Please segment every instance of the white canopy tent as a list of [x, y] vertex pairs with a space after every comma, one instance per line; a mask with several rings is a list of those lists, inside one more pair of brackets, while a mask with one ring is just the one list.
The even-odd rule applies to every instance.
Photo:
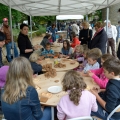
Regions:
[[82, 15], [58, 15], [57, 17], [56, 15], [56, 20], [63, 20], [74, 19], [79, 20], [80, 19], [84, 19], [84, 16]]
[[10, 6], [11, 3], [11, 8], [15, 9], [24, 13], [30, 16], [37, 16], [54, 15], [85, 15], [91, 13], [99, 9], [104, 8], [111, 5], [116, 4], [120, 2], [120, 0], [0, 0], [0, 4], [1, 3], [5, 5]]

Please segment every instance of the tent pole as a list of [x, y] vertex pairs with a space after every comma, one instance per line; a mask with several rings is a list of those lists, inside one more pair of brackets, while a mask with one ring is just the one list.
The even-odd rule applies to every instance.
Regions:
[[88, 23], [88, 11], [86, 7], [86, 20]]
[[[108, 35], [108, 25], [109, 13], [109, 0], [107, 0], [107, 5], [106, 18], [106, 32]], [[106, 45], [106, 50], [107, 48], [107, 43]], [[107, 53], [107, 50], [106, 51]]]
[[11, 34], [12, 46], [12, 53], [11, 53], [14, 59], [14, 45], [13, 36], [12, 25], [12, 21], [11, 8], [11, 0], [7, 1], [9, 2], [9, 14], [10, 24], [10, 28], [11, 32], [10, 30]]
[[30, 28], [31, 34], [29, 35], [31, 35], [30, 39], [32, 42], [32, 16], [30, 16]]

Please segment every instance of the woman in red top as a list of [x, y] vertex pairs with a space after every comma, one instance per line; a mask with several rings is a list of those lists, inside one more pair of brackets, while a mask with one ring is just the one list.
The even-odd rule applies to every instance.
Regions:
[[76, 36], [75, 32], [70, 33], [72, 34], [72, 38], [73, 40], [71, 44], [71, 48], [72, 46], [73, 48], [77, 45], [80, 45], [80, 41], [79, 40]]

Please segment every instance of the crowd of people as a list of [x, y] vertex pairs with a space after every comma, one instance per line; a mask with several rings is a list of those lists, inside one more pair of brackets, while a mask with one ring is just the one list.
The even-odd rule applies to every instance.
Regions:
[[[95, 24], [95, 32], [94, 36], [92, 29], [89, 29], [89, 22], [82, 22], [82, 28], [79, 32], [75, 22], [71, 27], [71, 31], [69, 31], [69, 39], [72, 40], [67, 40], [61, 36], [57, 41], [58, 42], [63, 44], [62, 48], [57, 57], [62, 58], [69, 59], [73, 59], [78, 62], [79, 62], [79, 66], [73, 70], [67, 71], [62, 81], [63, 91], [69, 93], [62, 97], [56, 107], [57, 111], [57, 118], [60, 120], [64, 120], [77, 117], [88, 116], [96, 116], [102, 119], [102, 120], [106, 120], [109, 113], [113, 111], [120, 103], [120, 61], [117, 57], [116, 52], [116, 43], [119, 52], [120, 48], [119, 44], [120, 40], [120, 25], [116, 27], [112, 25], [110, 21], [108, 21], [108, 34], [104, 26], [100, 21]], [[50, 107], [41, 106], [38, 94], [36, 90], [34, 85], [33, 80], [36, 74], [43, 74], [42, 69], [41, 61], [45, 58], [55, 58], [55, 52], [51, 46], [57, 40], [55, 35], [56, 29], [54, 23], [52, 26], [51, 31], [53, 34], [46, 33], [46, 34], [41, 42], [42, 47], [41, 49], [36, 46], [32, 45], [29, 39], [28, 34], [29, 27], [25, 24], [20, 24], [20, 31], [17, 42], [20, 53], [18, 54], [17, 48], [15, 48], [14, 53], [15, 58], [12, 60], [10, 49], [8, 53], [8, 48], [11, 49], [12, 47], [10, 29], [8, 25], [8, 19], [4, 17], [3, 22], [3, 26], [0, 32], [0, 87], [2, 92], [1, 97], [1, 101], [2, 111], [4, 115], [5, 119], [10, 120], [33, 120], [31, 119], [40, 120], [51, 120], [51, 111]], [[86, 90], [87, 85], [84, 81], [83, 77], [91, 77], [94, 81], [99, 87], [95, 87], [90, 90]], [[7, 51], [7, 57], [10, 64], [9, 66], [4, 65], [2, 61], [2, 48], [5, 43]], [[116, 112], [112, 117], [112, 120], [120, 120], [120, 112]], [[39, 54], [35, 52], [39, 48], [41, 52]], [[109, 47], [111, 47], [112, 54], [110, 54]], [[14, 48], [16, 45], [14, 42]], [[116, 36], [117, 38], [117, 44], [116, 41]], [[107, 49], [105, 48], [107, 44]], [[106, 21], [103, 22], [106, 23]]]

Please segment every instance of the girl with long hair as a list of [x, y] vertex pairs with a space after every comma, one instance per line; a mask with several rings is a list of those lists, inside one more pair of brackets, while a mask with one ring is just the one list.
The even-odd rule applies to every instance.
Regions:
[[67, 72], [64, 77], [62, 83], [64, 92], [68, 92], [68, 94], [62, 97], [58, 105], [57, 106], [57, 111], [58, 109], [57, 115], [58, 119], [61, 120], [71, 119], [72, 118], [86, 116], [90, 116], [92, 110], [93, 111], [97, 111], [98, 107], [97, 108], [96, 97], [87, 90], [85, 90], [87, 86], [86, 85], [83, 79], [78, 72], [74, 71], [75, 70], [71, 70]]
[[[30, 63], [27, 58], [22, 57], [18, 57], [14, 59], [11, 61], [7, 75], [6, 84], [3, 91], [2, 98], [2, 110], [5, 117], [5, 119], [10, 120], [46, 120], [51, 119], [51, 115], [50, 108], [45, 108], [43, 112], [42, 112], [38, 95], [34, 85], [32, 77], [33, 73]], [[47, 116], [45, 115], [46, 113], [47, 115]]]

